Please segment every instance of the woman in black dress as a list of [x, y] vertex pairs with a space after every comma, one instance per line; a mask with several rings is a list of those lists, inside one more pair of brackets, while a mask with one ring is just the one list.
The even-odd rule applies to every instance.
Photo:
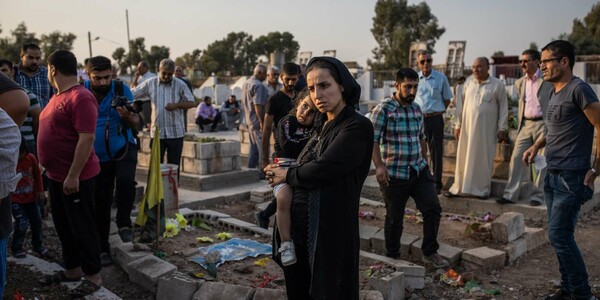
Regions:
[[275, 165], [270, 165], [264, 170], [271, 185], [286, 182], [295, 189], [291, 212], [292, 218], [292, 230], [291, 235], [296, 247], [297, 263], [284, 268], [288, 299], [358, 299], [359, 291], [359, 249], [358, 209], [361, 189], [369, 170], [373, 143], [373, 127], [369, 120], [354, 110], [360, 99], [360, 87], [344, 65], [337, 59], [330, 57], [314, 57], [307, 66], [307, 82], [311, 97], [320, 113], [315, 119], [315, 132], [298, 158], [299, 166], [287, 169], [279, 168]]

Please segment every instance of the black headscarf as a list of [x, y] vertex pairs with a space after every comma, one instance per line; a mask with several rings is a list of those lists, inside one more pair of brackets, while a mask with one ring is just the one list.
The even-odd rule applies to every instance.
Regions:
[[341, 85], [345, 88], [342, 93], [343, 98], [347, 105], [354, 106], [358, 104], [359, 102], [361, 92], [361, 88], [344, 64], [336, 58], [332, 57], [320, 56], [322, 57], [313, 57], [309, 62], [307, 66], [307, 70], [309, 70], [312, 64], [318, 61], [326, 61], [334, 66], [341, 81]]

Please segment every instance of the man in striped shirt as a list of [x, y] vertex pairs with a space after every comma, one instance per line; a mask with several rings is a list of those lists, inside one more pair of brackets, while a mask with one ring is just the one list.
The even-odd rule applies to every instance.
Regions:
[[435, 181], [424, 158], [427, 153], [427, 145], [423, 127], [423, 114], [419, 105], [414, 103], [419, 81], [419, 76], [413, 69], [405, 68], [397, 72], [395, 85], [396, 93], [391, 97], [386, 99], [374, 108], [370, 116], [374, 129], [374, 143], [372, 157], [376, 170], [376, 178], [379, 183], [386, 206], [386, 214], [384, 226], [384, 233], [387, 255], [392, 258], [400, 258], [400, 240], [402, 235], [404, 214], [406, 203], [409, 197], [413, 198], [423, 217], [424, 227], [424, 236], [422, 246], [423, 262], [432, 264], [437, 268], [442, 268], [448, 266], [448, 262], [441, 257], [437, 252], [439, 245], [437, 241], [438, 230], [441, 217], [441, 209], [435, 188]]
[[38, 98], [42, 110], [46, 106], [53, 95], [54, 91], [48, 80], [47, 75], [48, 71], [46, 67], [40, 64], [41, 60], [41, 50], [38, 45], [32, 43], [28, 43], [23, 45], [20, 52], [21, 62], [15, 69], [15, 80], [19, 85], [32, 91]]
[[157, 125], [160, 131], [159, 133], [161, 156], [161, 163], [166, 151], [167, 154], [167, 163], [179, 166], [183, 147], [183, 140], [185, 133], [184, 110], [192, 108], [196, 106], [193, 96], [186, 84], [180, 80], [173, 80], [175, 65], [174, 61], [167, 59], [163, 59], [160, 63], [158, 76], [145, 80], [144, 82], [132, 89], [135, 100], [141, 97], [149, 97], [151, 102], [152, 111], [151, 118], [151, 130], [150, 134], [153, 138]]

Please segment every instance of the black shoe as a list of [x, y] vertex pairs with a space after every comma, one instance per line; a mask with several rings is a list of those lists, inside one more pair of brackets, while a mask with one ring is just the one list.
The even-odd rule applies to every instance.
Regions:
[[270, 220], [261, 213], [263, 212], [256, 212], [255, 215], [255, 220], [258, 226], [265, 229], [268, 229], [269, 222]]
[[570, 294], [570, 292], [565, 291], [561, 289], [555, 293], [550, 295], [543, 299], [546, 300], [560, 300], [564, 299], [566, 300], [571, 299]]
[[500, 198], [499, 198], [495, 201], [499, 204], [513, 204], [516, 203], [506, 198], [502, 197]]
[[530, 206], [539, 206], [543, 203], [541, 201], [531, 200], [530, 202]]
[[459, 197], [459, 195], [451, 193], [452, 192], [447, 191], [443, 193], [443, 196], [449, 198]]
[[489, 199], [489, 195], [484, 195], [486, 196], [476, 196], [477, 199], [483, 200], [487, 200]]
[[128, 227], [123, 227], [118, 230], [119, 235], [121, 239], [124, 243], [133, 241], [134, 237], [134, 234], [132, 230]]
[[112, 258], [109, 253], [103, 252], [102, 252], [100, 256], [100, 261], [102, 266], [104, 267], [112, 265], [113, 261], [112, 262]]

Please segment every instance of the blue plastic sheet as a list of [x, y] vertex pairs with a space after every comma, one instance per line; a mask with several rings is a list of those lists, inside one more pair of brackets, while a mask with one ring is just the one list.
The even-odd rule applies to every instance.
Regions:
[[256, 257], [260, 255], [269, 255], [272, 253], [272, 249], [271, 245], [263, 244], [253, 240], [249, 240], [234, 238], [225, 242], [204, 247], [199, 248], [200, 255], [191, 258], [192, 261], [197, 263], [206, 269], [207, 266], [204, 260], [205, 254], [214, 251], [219, 251], [221, 255], [221, 259], [219, 263], [217, 263], [217, 267], [227, 261], [236, 261], [241, 260], [247, 257]]

